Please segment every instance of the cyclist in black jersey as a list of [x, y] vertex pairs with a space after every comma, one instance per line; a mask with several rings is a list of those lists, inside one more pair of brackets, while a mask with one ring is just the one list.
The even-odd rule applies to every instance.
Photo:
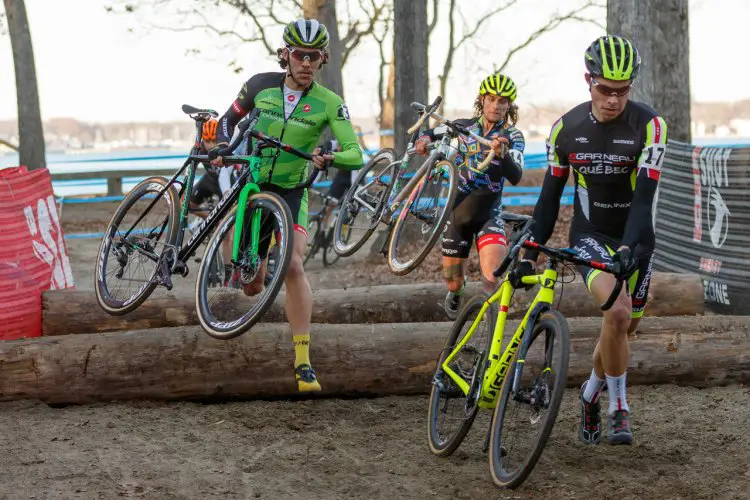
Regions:
[[[517, 89], [511, 78], [501, 74], [493, 74], [482, 80], [474, 106], [474, 118], [454, 120], [472, 132], [492, 141], [497, 155], [482, 171], [477, 170], [488, 150], [469, 136], [460, 136], [457, 143], [459, 152], [451, 159], [459, 168], [459, 191], [442, 237], [443, 272], [448, 291], [444, 304], [446, 314], [451, 320], [456, 318], [466, 282], [464, 274], [465, 262], [475, 241], [479, 257], [483, 286], [488, 293], [494, 288], [495, 278], [492, 273], [501, 263], [505, 256], [507, 243], [502, 212], [502, 189], [506, 179], [515, 185], [521, 180], [523, 169], [523, 153], [525, 145], [523, 134], [515, 126], [518, 116], [518, 108], [514, 102], [517, 96]], [[441, 137], [447, 131], [445, 126], [440, 126], [424, 133], [415, 143], [418, 154], [425, 154], [430, 142]]]
[[[570, 229], [570, 244], [587, 258], [620, 264], [624, 276], [630, 275], [627, 285], [611, 309], [604, 313], [602, 331], [593, 356], [594, 366], [588, 381], [583, 384], [580, 397], [581, 415], [578, 434], [581, 441], [592, 444], [599, 443], [602, 431], [599, 396], [606, 382], [609, 394], [607, 440], [614, 444], [631, 444], [630, 409], [626, 399], [626, 372], [629, 356], [628, 334], [635, 331], [647, 301], [655, 241], [652, 219], [652, 206], [665, 154], [667, 134], [666, 121], [647, 105], [629, 100], [629, 90], [639, 71], [640, 58], [632, 42], [619, 36], [607, 35], [595, 40], [585, 52], [586, 78], [592, 100], [578, 105], [560, 118], [552, 127], [548, 142], [548, 168], [539, 199], [534, 211], [535, 226], [532, 238], [543, 245], [551, 236], [559, 211], [560, 197], [572, 169], [575, 181], [574, 214]], [[615, 276], [582, 266], [580, 271], [592, 296], [601, 304], [605, 301], [615, 284]], [[523, 260], [511, 276], [517, 287], [521, 276], [532, 274], [537, 252], [527, 251]]]

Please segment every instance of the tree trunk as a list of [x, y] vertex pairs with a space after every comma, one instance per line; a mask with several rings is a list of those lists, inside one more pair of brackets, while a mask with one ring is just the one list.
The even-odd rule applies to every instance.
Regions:
[[394, 38], [395, 82], [395, 143], [398, 154], [405, 151], [409, 138], [406, 131], [417, 120], [417, 115], [410, 109], [410, 104], [415, 101], [428, 104], [428, 64], [427, 41], [427, 0], [394, 0], [394, 20], [395, 25]]
[[338, 24], [336, 10], [336, 4], [334, 0], [304, 0], [303, 5], [304, 16], [308, 19], [314, 18], [327, 27], [330, 39], [328, 48], [329, 56], [327, 64], [323, 65], [318, 75], [321, 83], [326, 87], [343, 98], [344, 92], [342, 74], [342, 63], [343, 47], [340, 40], [338, 30]]
[[19, 161], [21, 165], [25, 165], [30, 169], [46, 168], [45, 147], [42, 123], [39, 104], [39, 97], [31, 37], [27, 17], [24, 0], [4, 0], [5, 7], [12, 48], [16, 81], [19, 133]]
[[[312, 322], [341, 324], [358, 323], [390, 323], [442, 321], [446, 319], [443, 307], [446, 287], [440, 283], [392, 285], [343, 289], [317, 290], [314, 296]], [[198, 325], [193, 293], [148, 300], [135, 311], [125, 316], [111, 316], [100, 309], [92, 292], [69, 290], [58, 290], [43, 292], [43, 335], [47, 336], [191, 325]], [[671, 273], [653, 273], [646, 314], [650, 316], [670, 316], [704, 314], [703, 284], [697, 275]], [[601, 316], [601, 311], [580, 280], [564, 285], [560, 304], [555, 306], [567, 317]], [[522, 318], [536, 293], [519, 290], [515, 294], [509, 314], [511, 318]], [[286, 317], [283, 308], [284, 300], [283, 293], [264, 317], [264, 322], [286, 322]], [[467, 297], [481, 293], [481, 283], [470, 283], [467, 288]]]
[[[297, 396], [293, 375], [293, 347], [286, 325], [261, 325], [252, 333], [230, 341], [218, 341], [207, 336], [197, 327], [132, 331], [108, 335], [92, 334], [0, 342], [0, 400], [38, 399], [48, 403], [89, 403], [99, 401], [143, 399], [172, 400], [212, 400], [234, 398], [260, 398]], [[311, 358], [320, 377], [324, 395], [347, 396], [373, 396], [428, 393], [436, 361], [452, 323], [369, 325], [312, 325]], [[672, 383], [702, 387], [750, 382], [750, 317], [712, 316], [698, 317], [647, 318], [642, 323], [641, 334], [631, 341], [631, 357], [628, 373], [628, 384]], [[600, 332], [601, 320], [594, 318], [575, 318], [568, 321], [572, 336], [567, 387], [577, 387], [590, 374], [592, 353]], [[507, 324], [507, 333], [516, 330], [517, 321]]]
[[[380, 123], [380, 128], [381, 132], [380, 139], [380, 148], [395, 148], [395, 134], [394, 130], [395, 122], [395, 84], [396, 76], [395, 61], [392, 57], [388, 69], [388, 82], [386, 96], [381, 106]], [[391, 131], [384, 135], [382, 131]]]
[[668, 123], [668, 138], [689, 143], [691, 139], [690, 121], [691, 117], [690, 109], [688, 4], [688, 0], [607, 0], [607, 32], [626, 37], [634, 43], [641, 55], [642, 63], [639, 75], [631, 93], [631, 99], [643, 102], [654, 108]]

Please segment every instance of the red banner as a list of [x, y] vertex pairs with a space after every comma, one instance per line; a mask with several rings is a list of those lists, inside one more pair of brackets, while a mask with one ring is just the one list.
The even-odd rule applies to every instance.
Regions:
[[48, 289], [73, 288], [73, 278], [53, 192], [50, 173], [46, 168], [28, 172], [24, 166], [0, 170], [0, 339], [4, 340], [41, 335], [41, 291]]

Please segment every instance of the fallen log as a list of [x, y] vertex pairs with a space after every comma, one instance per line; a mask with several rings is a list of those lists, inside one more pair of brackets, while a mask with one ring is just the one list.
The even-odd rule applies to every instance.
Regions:
[[[263, 324], [251, 333], [230, 341], [217, 341], [205, 335], [199, 327], [153, 329], [127, 332], [41, 337], [0, 343], [0, 400], [37, 399], [50, 403], [88, 403], [98, 401], [142, 399], [171, 400], [199, 400], [271, 398], [297, 396], [293, 373], [293, 349], [286, 325]], [[450, 323], [402, 323], [362, 325], [313, 325], [311, 356], [322, 383], [323, 395], [337, 396], [427, 393], [437, 358], [450, 327]], [[652, 384], [673, 383], [701, 387], [750, 382], [750, 316], [706, 316], [698, 317], [644, 318], [639, 334], [631, 344], [632, 355], [628, 384]], [[575, 388], [589, 375], [593, 350], [602, 320], [595, 318], [568, 319], [572, 337], [568, 385]], [[508, 331], [514, 330], [518, 322], [510, 321]]]
[[[342, 289], [315, 290], [312, 317], [313, 323], [388, 323], [446, 321], [443, 304], [446, 291], [443, 283], [418, 283]], [[187, 293], [149, 299], [135, 311], [125, 316], [110, 316], [98, 307], [93, 292], [70, 290], [57, 290], [43, 292], [43, 336], [194, 325], [198, 324], [193, 293]], [[703, 314], [704, 310], [703, 284], [697, 275], [672, 273], [653, 273], [646, 315], [658, 317]], [[568, 317], [600, 316], [601, 312], [581, 281], [577, 280], [557, 289], [560, 302], [558, 308]], [[521, 318], [537, 291], [527, 292], [520, 290], [515, 293], [510, 318]], [[284, 297], [281, 293], [274, 305], [263, 319], [264, 323], [285, 322], [286, 318], [283, 308]], [[468, 284], [467, 295], [481, 293], [481, 283]]]

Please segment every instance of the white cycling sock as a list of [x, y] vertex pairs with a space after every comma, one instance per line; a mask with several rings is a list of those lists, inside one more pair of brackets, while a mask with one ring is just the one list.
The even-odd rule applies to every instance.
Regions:
[[626, 398], [626, 372], [617, 377], [610, 376], [605, 374], [608, 387], [609, 397], [609, 406], [608, 413], [611, 414], [618, 410], [624, 410], [629, 412], [629, 407]]
[[593, 368], [591, 374], [583, 392], [583, 396], [584, 401], [591, 403], [595, 403], [598, 401], [601, 391], [606, 379], [600, 379], [596, 374]]

